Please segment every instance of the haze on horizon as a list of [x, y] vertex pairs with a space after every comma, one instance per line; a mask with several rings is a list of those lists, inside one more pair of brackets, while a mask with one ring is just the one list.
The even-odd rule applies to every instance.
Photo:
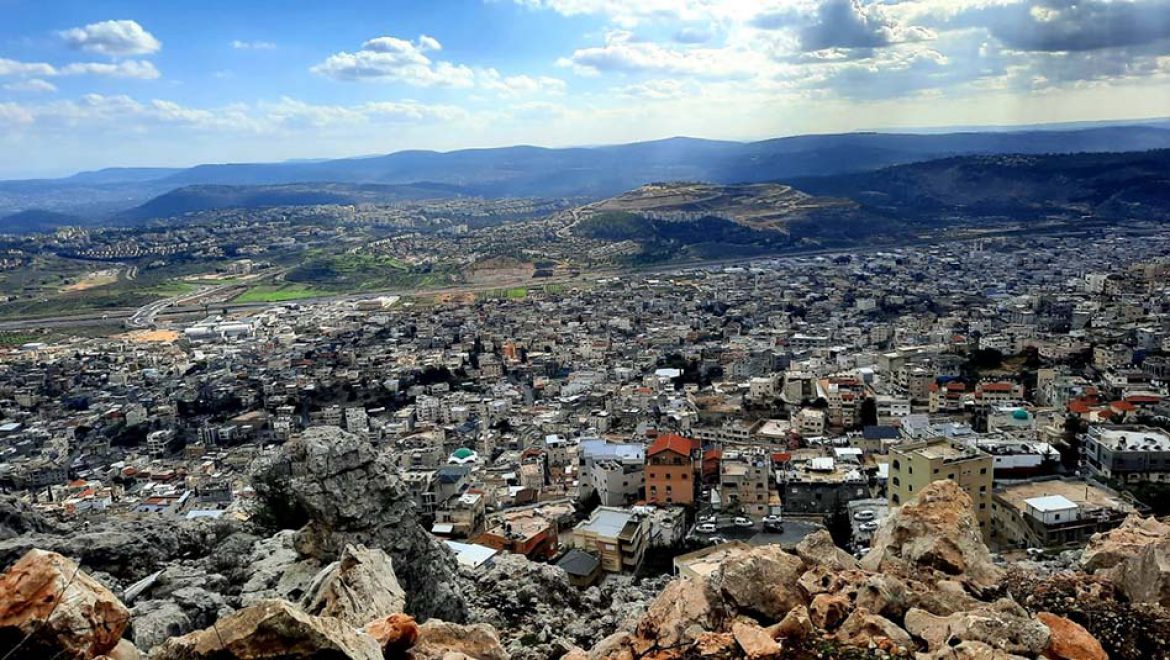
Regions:
[[0, 178], [51, 176], [111, 166], [183, 166], [206, 162], [248, 162], [349, 156], [419, 148], [443, 150], [516, 144], [559, 146], [628, 142], [680, 135], [741, 140], [797, 134], [939, 126], [989, 126], [1162, 117], [1170, 105], [1170, 0], [641, 0], [457, 0], [434, 2], [302, 2], [293, 11], [276, 0], [243, 3], [213, 0], [195, 5], [118, 0], [112, 2], [0, 0], [0, 174]]

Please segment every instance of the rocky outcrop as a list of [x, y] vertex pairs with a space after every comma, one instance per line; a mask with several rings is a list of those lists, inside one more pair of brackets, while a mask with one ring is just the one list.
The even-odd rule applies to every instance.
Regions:
[[465, 590], [452, 555], [417, 523], [413, 501], [388, 458], [376, 452], [368, 442], [334, 427], [316, 427], [282, 446], [278, 452], [258, 462], [252, 476], [259, 504], [258, 516], [271, 524], [288, 529], [299, 529], [294, 544], [301, 558], [312, 558], [325, 564], [336, 560], [348, 543], [381, 549], [393, 558], [395, 574], [407, 593], [407, 611], [421, 618], [437, 617], [452, 621], [463, 621], [466, 615]]
[[113, 593], [90, 577], [73, 561], [59, 554], [35, 549], [27, 553], [0, 577], [0, 650], [7, 651], [6, 657], [93, 657], [111, 652], [120, 641], [129, 617], [128, 610]]
[[775, 641], [767, 631], [754, 624], [740, 622], [736, 622], [732, 627], [731, 633], [746, 658], [755, 659], [771, 657], [777, 655], [781, 652], [781, 645]]
[[848, 646], [863, 648], [874, 646], [892, 652], [912, 648], [912, 639], [908, 633], [890, 620], [870, 612], [860, 607], [844, 621], [835, 635], [836, 640]]
[[170, 639], [151, 653], [154, 660], [225, 660], [230, 659], [247, 660], [265, 658], [307, 659], [332, 657], [359, 660], [382, 660], [382, 649], [375, 639], [341, 620], [330, 617], [316, 617], [303, 612], [287, 601], [269, 600], [241, 610], [217, 622], [213, 627]]
[[61, 533], [32, 533], [0, 541], [0, 566], [8, 565], [33, 548], [59, 553], [76, 561], [88, 571], [106, 573], [127, 584], [152, 573], [179, 557], [196, 558], [206, 556], [217, 548], [222, 540], [235, 531], [236, 523], [229, 520], [164, 520], [148, 519], [129, 523], [111, 523], [84, 530], [55, 530]]
[[356, 626], [363, 625], [371, 620], [402, 612], [406, 601], [406, 595], [396, 579], [391, 558], [382, 550], [350, 545], [343, 550], [339, 559], [325, 568], [314, 578], [304, 599], [304, 608], [310, 614], [340, 618]]
[[1136, 602], [1158, 603], [1164, 606], [1170, 606], [1170, 526], [1153, 518], [1142, 518], [1136, 514], [1128, 517], [1121, 526], [1108, 532], [1094, 535], [1082, 557], [1082, 563], [1087, 570], [1103, 575], [1118, 585], [1129, 599]]
[[872, 541], [872, 549], [861, 561], [862, 567], [868, 570], [921, 579], [927, 582], [953, 577], [976, 587], [985, 588], [998, 586], [1003, 572], [993, 564], [989, 551], [983, 541], [970, 497], [953, 481], [935, 481], [922, 490], [914, 500], [903, 505], [883, 521]]
[[27, 534], [52, 531], [54, 527], [49, 521], [32, 508], [11, 495], [0, 494], [0, 541]]
[[616, 631], [633, 631], [650, 603], [670, 578], [637, 579], [630, 576], [610, 575], [601, 584], [582, 591], [570, 585], [566, 572], [556, 566], [530, 561], [520, 555], [502, 555], [495, 558], [490, 568], [466, 574], [471, 587], [468, 591], [468, 618], [471, 623], [489, 623], [499, 632], [502, 643], [515, 660], [541, 660], [558, 655], [565, 649], [575, 647], [590, 648]]
[[486, 624], [462, 625], [435, 620], [430, 620], [419, 627], [417, 641], [410, 653], [411, 660], [450, 660], [454, 658], [471, 658], [477, 660], [508, 660], [509, 656], [503, 647], [494, 628]]

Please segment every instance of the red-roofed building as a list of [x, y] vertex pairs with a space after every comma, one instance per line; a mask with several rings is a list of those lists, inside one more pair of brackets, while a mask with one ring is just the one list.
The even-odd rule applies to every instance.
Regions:
[[688, 506], [694, 504], [696, 491], [695, 466], [694, 456], [699, 447], [698, 441], [673, 434], [664, 434], [657, 438], [647, 451], [645, 479], [646, 491], [646, 502], [653, 504], [675, 504]]

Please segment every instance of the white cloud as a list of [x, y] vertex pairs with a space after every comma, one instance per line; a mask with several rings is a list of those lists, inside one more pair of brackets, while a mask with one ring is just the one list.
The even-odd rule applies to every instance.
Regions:
[[641, 83], [616, 87], [613, 91], [620, 95], [643, 99], [656, 100], [670, 100], [682, 98], [696, 94], [695, 86], [685, 81], [673, 79], [653, 79]]
[[442, 44], [432, 36], [421, 35], [414, 42], [391, 36], [382, 36], [367, 40], [357, 52], [338, 52], [310, 69], [314, 73], [342, 81], [360, 81], [364, 80], [397, 82], [420, 87], [480, 88], [510, 97], [526, 94], [562, 94], [566, 86], [563, 80], [554, 77], [521, 75], [507, 76], [492, 68], [473, 67], [462, 64], [434, 60], [426, 54], [442, 50]]
[[278, 47], [275, 43], [268, 41], [253, 41], [233, 40], [231, 43], [232, 48], [238, 50], [273, 50]]
[[95, 62], [80, 62], [66, 64], [58, 67], [45, 63], [33, 63], [4, 59], [0, 59], [0, 77], [12, 76], [21, 77], [51, 77], [84, 75], [151, 80], [159, 78], [161, 74], [151, 62], [144, 60], [124, 60], [113, 63]]
[[584, 75], [596, 75], [609, 72], [689, 75], [699, 78], [749, 78], [755, 76], [766, 64], [766, 59], [759, 51], [736, 47], [680, 47], [632, 39], [628, 32], [610, 32], [605, 46], [577, 49], [569, 56], [558, 60], [558, 64]]
[[32, 63], [22, 62], [10, 59], [0, 58], [0, 76], [49, 76], [56, 75], [56, 71], [54, 67], [46, 63]]
[[9, 91], [46, 93], [56, 91], [56, 86], [49, 82], [39, 78], [29, 78], [31, 79], [22, 80], [6, 84], [2, 87]]
[[58, 34], [73, 48], [110, 56], [144, 55], [158, 52], [163, 44], [134, 20], [109, 20], [63, 31]]

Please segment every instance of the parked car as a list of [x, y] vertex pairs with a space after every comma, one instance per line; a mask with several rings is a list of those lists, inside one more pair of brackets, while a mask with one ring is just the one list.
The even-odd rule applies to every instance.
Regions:
[[702, 515], [697, 518], [697, 522], [701, 524], [704, 523], [717, 523], [717, 516], [713, 514], [708, 515]]
[[704, 522], [697, 525], [695, 529], [697, 533], [709, 534], [717, 532], [717, 526], [712, 522]]
[[780, 525], [782, 522], [782, 516], [778, 514], [772, 514], [763, 517], [762, 522], [767, 526], [772, 525], [770, 526]]
[[740, 516], [734, 518], [734, 524], [738, 527], [749, 528], [754, 526], [754, 522], [749, 518]]
[[876, 516], [876, 512], [869, 510], [864, 510], [855, 512], [853, 518], [859, 521], [868, 521], [873, 520]]
[[728, 539], [724, 537], [720, 536], [713, 536], [708, 539], [712, 544], [721, 544], [728, 543]]
[[869, 532], [876, 530], [879, 526], [878, 522], [874, 521], [868, 521], [859, 525], [859, 530]]

